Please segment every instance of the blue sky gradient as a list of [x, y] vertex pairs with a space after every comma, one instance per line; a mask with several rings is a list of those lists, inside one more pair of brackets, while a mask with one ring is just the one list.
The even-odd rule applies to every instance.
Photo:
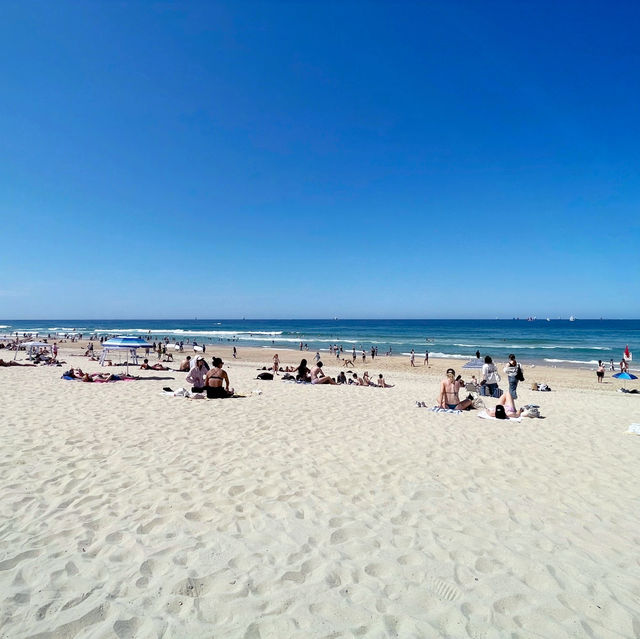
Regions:
[[522, 316], [640, 318], [640, 47], [637, 36], [640, 4], [631, 2], [299, 2], [58, 2], [7, 2], [0, 3], [0, 69], [4, 83], [0, 111], [0, 205], [3, 233], [0, 315], [5, 318], [322, 317], [420, 318]]

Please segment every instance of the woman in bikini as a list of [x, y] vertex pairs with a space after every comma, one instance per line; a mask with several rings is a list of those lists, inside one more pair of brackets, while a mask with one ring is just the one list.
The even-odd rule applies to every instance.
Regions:
[[510, 393], [504, 393], [501, 397], [495, 410], [490, 410], [486, 412], [492, 417], [500, 416], [495, 414], [499, 411], [496, 409], [500, 406], [504, 406], [504, 412], [507, 418], [515, 418], [519, 417], [523, 413], [523, 409], [516, 409], [514, 400]]
[[466, 399], [460, 402], [459, 395], [460, 388], [464, 388], [464, 382], [460, 376], [456, 377], [454, 369], [449, 368], [446, 373], [447, 377], [441, 382], [439, 400], [439, 406], [446, 409], [465, 410], [472, 404], [472, 399]]
[[[234, 389], [229, 387], [229, 379], [226, 371], [222, 370], [223, 362], [219, 357], [214, 357], [212, 361], [212, 367], [207, 374], [205, 378], [205, 386], [208, 398], [224, 398], [231, 397], [234, 393]], [[226, 388], [223, 388], [223, 383], [225, 384]]]

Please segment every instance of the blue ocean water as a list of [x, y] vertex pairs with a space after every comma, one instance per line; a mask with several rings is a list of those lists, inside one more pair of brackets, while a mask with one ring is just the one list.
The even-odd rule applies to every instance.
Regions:
[[301, 342], [313, 350], [326, 350], [330, 344], [340, 344], [349, 352], [354, 347], [359, 351], [376, 346], [380, 356], [390, 350], [394, 354], [408, 354], [413, 348], [419, 358], [428, 349], [431, 358], [471, 359], [478, 349], [483, 356], [488, 353], [497, 361], [505, 361], [508, 354], [514, 352], [520, 362], [551, 365], [592, 367], [599, 360], [619, 362], [627, 344], [632, 354], [640, 344], [640, 320], [534, 320], [253, 320], [181, 320], [0, 320], [0, 334], [31, 333], [54, 336], [74, 332], [90, 335], [140, 335], [152, 340], [167, 337], [173, 340], [211, 344], [233, 342], [239, 348], [243, 345], [298, 349]]

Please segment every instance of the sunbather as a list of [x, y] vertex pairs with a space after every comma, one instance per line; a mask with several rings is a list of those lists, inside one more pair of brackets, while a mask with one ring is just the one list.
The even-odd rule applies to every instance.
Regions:
[[457, 410], [466, 410], [472, 403], [471, 399], [467, 399], [460, 401], [459, 396], [459, 390], [464, 387], [464, 382], [459, 375], [456, 377], [454, 369], [449, 368], [446, 373], [447, 377], [441, 382], [439, 398], [439, 407]]
[[140, 369], [145, 370], [161, 370], [165, 371], [170, 369], [169, 368], [162, 365], [163, 364], [157, 363], [153, 365], [150, 365], [148, 359], [145, 358], [142, 365], [141, 364]]
[[379, 374], [378, 381], [378, 387], [387, 388], [392, 388], [393, 386], [386, 383], [382, 374]]
[[308, 382], [310, 381], [310, 370], [307, 365], [307, 359], [302, 359], [298, 367], [294, 368], [291, 372], [297, 372], [296, 379], [297, 381]]
[[[213, 366], [207, 374], [205, 378], [205, 386], [208, 398], [222, 398], [231, 397], [234, 393], [234, 389], [229, 387], [229, 380], [227, 372], [222, 369], [223, 361], [218, 357], [214, 357], [212, 361]], [[222, 387], [224, 383], [225, 388]]]
[[335, 385], [336, 383], [332, 378], [324, 374], [322, 369], [323, 363], [319, 360], [316, 365], [310, 372], [311, 384], [330, 384]]
[[[500, 419], [517, 418], [523, 413], [523, 409], [516, 410], [515, 403], [510, 393], [503, 393], [495, 409], [493, 410], [488, 410], [487, 413], [492, 417], [497, 417]], [[504, 413], [505, 417], [500, 416]], [[501, 406], [503, 410], [499, 410]]]
[[23, 367], [25, 366], [29, 367], [33, 367], [36, 365], [34, 364], [21, 364], [13, 360], [10, 360], [5, 362], [4, 360], [0, 359], [0, 367], [10, 367], [19, 366]]

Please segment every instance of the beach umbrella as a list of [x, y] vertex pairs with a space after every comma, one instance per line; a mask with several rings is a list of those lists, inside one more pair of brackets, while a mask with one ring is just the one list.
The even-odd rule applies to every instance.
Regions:
[[613, 379], [614, 378], [626, 380], [633, 380], [638, 379], [637, 376], [627, 372], [623, 372], [612, 375]]
[[613, 378], [625, 380], [634, 380], [638, 379], [637, 376], [627, 372], [622, 372], [612, 375]]
[[[153, 346], [142, 338], [129, 336], [117, 336], [119, 337], [112, 338], [103, 342], [103, 349], [100, 360], [100, 364], [104, 365], [105, 358], [108, 352], [113, 351], [125, 351], [130, 354], [133, 361], [137, 366], [138, 362], [136, 348], [150, 348]], [[126, 364], [128, 373], [129, 356], [127, 356]]]

